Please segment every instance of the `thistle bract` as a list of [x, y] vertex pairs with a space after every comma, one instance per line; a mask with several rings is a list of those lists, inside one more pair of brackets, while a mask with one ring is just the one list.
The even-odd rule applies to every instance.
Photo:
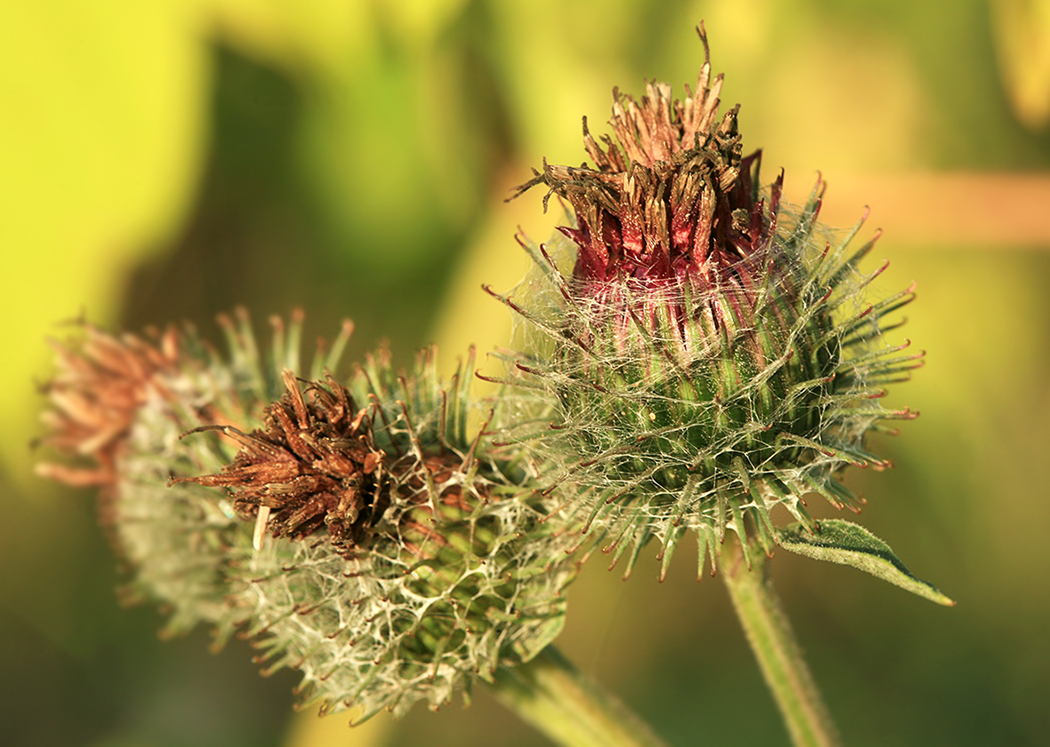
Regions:
[[[419, 699], [437, 707], [479, 677], [489, 679], [497, 667], [526, 662], [559, 634], [564, 614], [563, 589], [575, 575], [578, 562], [565, 552], [576, 542], [560, 523], [547, 520], [549, 499], [534, 489], [535, 471], [520, 448], [495, 448], [483, 431], [490, 412], [470, 396], [471, 360], [447, 383], [437, 378], [432, 350], [421, 355], [414, 370], [399, 376], [382, 350], [343, 384], [322, 370], [334, 368], [349, 326], [329, 354], [318, 356], [307, 382], [298, 379], [298, 324], [278, 324], [273, 356], [260, 356], [245, 318], [239, 327], [229, 324], [231, 355], [222, 359], [189, 337], [170, 332], [167, 346], [89, 331], [87, 344], [62, 347], [65, 368], [50, 385], [52, 432], [44, 440], [66, 452], [95, 458], [93, 468], [45, 467], [41, 471], [67, 481], [103, 470], [109, 529], [133, 575], [135, 596], [159, 602], [174, 612], [168, 628], [177, 633], [199, 622], [214, 624], [220, 642], [238, 628], [262, 650], [259, 661], [301, 669], [303, 702], [321, 700], [326, 711], [357, 707], [360, 720], [385, 707], [400, 715]], [[70, 406], [71, 398], [94, 403], [110, 402], [112, 388], [97, 385], [116, 369], [125, 405], [103, 451], [73, 423], [93, 420], [91, 408]], [[113, 356], [157, 365], [111, 365]], [[106, 340], [109, 357], [95, 354], [96, 338]]]
[[877, 403], [885, 383], [905, 378], [917, 359], [883, 343], [887, 315], [912, 300], [912, 288], [870, 305], [863, 300], [864, 289], [881, 270], [865, 277], [856, 266], [875, 240], [854, 250], [848, 247], [860, 227], [838, 236], [816, 222], [824, 186], [819, 182], [805, 206], [793, 212], [781, 200], [783, 174], [766, 190], [759, 187], [760, 152], [743, 157], [735, 109], [716, 118], [721, 77], [711, 78], [709, 58], [701, 69], [695, 94], [673, 101], [668, 85], [650, 84], [640, 102], [616, 92], [611, 124], [614, 134], [599, 145], [584, 126], [586, 149], [595, 167], [545, 166], [521, 191], [542, 184], [571, 205], [575, 220], [560, 237], [538, 248], [524, 242], [538, 268], [521, 292], [501, 297], [538, 333], [525, 353], [511, 357], [515, 383], [547, 393], [552, 429], [515, 432], [562, 467], [562, 477], [580, 496], [563, 510], [582, 512], [593, 536], [609, 537], [616, 559], [629, 549], [628, 572], [640, 549], [654, 538], [661, 542], [664, 573], [677, 541], [691, 528], [699, 537], [701, 568], [708, 552], [714, 571], [719, 544], [729, 528], [739, 536], [745, 552], [755, 538], [769, 554], [777, 542], [771, 510], [780, 504], [805, 526], [812, 527], [803, 496], [818, 492], [837, 507], [857, 508], [858, 502], [837, 478], [845, 465], [887, 465], [864, 449], [864, 433], [914, 413], [886, 410]]

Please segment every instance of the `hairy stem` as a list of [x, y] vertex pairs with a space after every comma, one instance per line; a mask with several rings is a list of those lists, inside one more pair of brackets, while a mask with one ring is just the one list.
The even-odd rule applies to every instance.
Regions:
[[829, 746], [840, 744], [837, 732], [814, 682], [771, 582], [764, 554], [758, 553], [749, 571], [738, 548], [727, 560], [722, 575], [749, 643], [784, 719], [794, 744]]
[[602, 690], [573, 666], [554, 646], [548, 646], [530, 662], [513, 668], [501, 667], [496, 671], [494, 689], [499, 700], [557, 743], [578, 747], [663, 747], [664, 743], [653, 734], [647, 725], [615, 698]]

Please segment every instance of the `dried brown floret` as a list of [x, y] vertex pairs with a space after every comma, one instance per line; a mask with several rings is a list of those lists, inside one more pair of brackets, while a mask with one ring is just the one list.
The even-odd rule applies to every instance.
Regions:
[[269, 530], [274, 537], [301, 539], [327, 526], [333, 544], [347, 554], [367, 536], [375, 520], [381, 515], [386, 477], [382, 468], [383, 453], [374, 443], [369, 407], [359, 409], [348, 390], [328, 376], [326, 383], [309, 383], [305, 397], [294, 374], [286, 370], [282, 374], [286, 389], [285, 395], [266, 409], [263, 427], [246, 434], [230, 426], [204, 426], [191, 432], [218, 430], [243, 446], [233, 461], [217, 474], [177, 479], [232, 490], [235, 508], [240, 514], [257, 518], [256, 545], [260, 544], [263, 531]]
[[77, 486], [111, 486], [116, 478], [115, 461], [138, 409], [152, 396], [171, 397], [160, 374], [174, 370], [179, 357], [179, 336], [171, 327], [153, 344], [131, 334], [116, 337], [84, 323], [85, 338], [67, 345], [50, 341], [57, 354], [58, 373], [41, 388], [49, 398], [51, 407], [42, 415], [49, 432], [37, 443], [53, 447], [68, 458], [91, 461], [90, 466], [74, 466], [52, 463], [39, 463], [35, 469], [39, 475]]
[[640, 101], [615, 89], [611, 136], [603, 136], [604, 149], [592, 136], [584, 119], [584, 144], [595, 168], [544, 164], [543, 171], [519, 188], [518, 194], [542, 183], [553, 193], [567, 200], [575, 212], [576, 226], [559, 229], [578, 245], [574, 274], [578, 292], [595, 296], [607, 281], [636, 279], [650, 288], [667, 286], [687, 276], [709, 288], [719, 283], [752, 287], [759, 268], [748, 267], [748, 259], [761, 259], [775, 232], [775, 221], [781, 189], [781, 179], [772, 186], [768, 207], [755, 190], [761, 151], [743, 158], [736, 107], [717, 120], [722, 75], [712, 77], [706, 35], [698, 28], [707, 56], [699, 74], [695, 92], [688, 91], [684, 100], [675, 100], [669, 84], [649, 82]]

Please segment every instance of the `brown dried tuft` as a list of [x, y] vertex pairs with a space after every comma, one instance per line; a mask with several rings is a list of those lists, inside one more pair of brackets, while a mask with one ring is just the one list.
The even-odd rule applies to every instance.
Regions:
[[348, 390], [328, 376], [326, 383], [309, 383], [304, 396], [292, 371], [283, 371], [286, 394], [266, 409], [263, 427], [246, 434], [230, 426], [205, 426], [194, 431], [218, 430], [243, 445], [236, 458], [218, 474], [176, 480], [231, 489], [235, 509], [258, 520], [256, 544], [261, 540], [261, 531], [268, 529], [274, 537], [301, 539], [326, 526], [335, 547], [348, 554], [368, 536], [374, 521], [382, 514], [386, 479], [382, 466], [384, 453], [375, 447], [369, 408], [358, 409]]
[[695, 94], [687, 89], [684, 100], [673, 100], [670, 85], [649, 82], [640, 102], [615, 90], [611, 125], [614, 137], [603, 136], [604, 149], [591, 135], [584, 118], [584, 144], [596, 168], [549, 165], [518, 189], [517, 195], [541, 183], [554, 193], [568, 201], [575, 211], [577, 226], [560, 229], [579, 246], [574, 274], [585, 296], [594, 293], [592, 286], [614, 280], [636, 279], [652, 287], [690, 278], [708, 286], [727, 283], [748, 287], [753, 281], [745, 261], [766, 247], [772, 236], [781, 180], [773, 186], [770, 211], [756, 197], [754, 186], [761, 153], [742, 157], [736, 107], [717, 120], [722, 75], [712, 77], [707, 39], [701, 27], [698, 31], [707, 57], [698, 76]]
[[157, 346], [131, 334], [115, 337], [85, 323], [85, 337], [75, 344], [67, 345], [50, 341], [57, 354], [58, 374], [41, 388], [49, 398], [51, 408], [45, 411], [43, 419], [50, 432], [37, 443], [53, 447], [70, 459], [91, 460], [91, 466], [73, 466], [50, 463], [37, 464], [36, 471], [40, 475], [75, 486], [112, 486], [116, 479], [116, 459], [132, 424], [136, 411], [152, 396], [171, 397], [163, 382], [161, 374], [175, 369], [179, 356], [179, 336], [172, 327], [158, 337]]

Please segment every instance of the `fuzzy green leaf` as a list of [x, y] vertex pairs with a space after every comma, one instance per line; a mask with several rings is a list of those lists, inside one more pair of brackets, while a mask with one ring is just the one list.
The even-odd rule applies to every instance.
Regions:
[[939, 604], [952, 607], [956, 603], [932, 585], [915, 577], [896, 556], [890, 547], [863, 527], [848, 521], [831, 519], [819, 522], [819, 533], [812, 532], [800, 524], [792, 525], [778, 532], [778, 539], [784, 549], [815, 559], [852, 566]]

